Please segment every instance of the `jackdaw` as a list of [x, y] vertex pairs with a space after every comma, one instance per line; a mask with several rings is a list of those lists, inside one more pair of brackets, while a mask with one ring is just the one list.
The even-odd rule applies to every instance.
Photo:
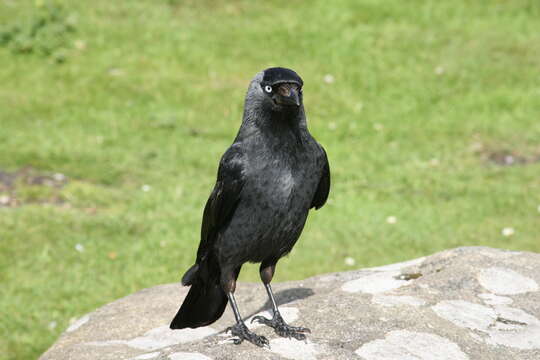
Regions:
[[258, 315], [253, 320], [272, 327], [278, 335], [304, 340], [309, 329], [287, 325], [280, 314], [270, 285], [278, 260], [289, 253], [300, 236], [311, 208], [320, 209], [326, 202], [330, 187], [330, 170], [326, 153], [322, 146], [312, 137], [307, 128], [302, 91], [303, 81], [295, 71], [285, 68], [275, 67], [259, 72], [250, 83], [245, 100], [243, 120], [235, 140], [222, 157], [219, 165], [216, 184], [204, 208], [200, 241], [195, 262], [182, 277], [182, 284], [191, 287], [178, 312], [170, 324], [170, 329], [195, 328], [208, 325], [220, 319], [229, 300], [236, 319], [236, 324], [228, 329], [237, 338], [233, 341], [238, 344], [245, 340], [259, 346], [269, 345], [265, 336], [259, 336], [249, 330], [242, 319], [234, 295], [237, 279], [243, 264], [247, 262], [260, 263], [260, 276], [272, 304], [273, 314], [272, 320]]

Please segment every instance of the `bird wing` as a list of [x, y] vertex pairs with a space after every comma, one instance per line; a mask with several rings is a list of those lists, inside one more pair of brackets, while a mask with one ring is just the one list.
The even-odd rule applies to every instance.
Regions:
[[328, 160], [326, 152], [323, 147], [319, 143], [319, 147], [322, 153], [323, 165], [323, 170], [321, 176], [319, 180], [318, 186], [311, 204], [311, 208], [315, 207], [317, 210], [323, 206], [326, 202], [329, 194], [330, 188], [330, 169]]
[[243, 153], [239, 146], [233, 144], [226, 152], [223, 156], [220, 162], [215, 186], [209, 198], [206, 203], [203, 215], [201, 231], [201, 240], [197, 254], [197, 264], [205, 259], [215, 240], [218, 232], [230, 219], [236, 209], [245, 180], [244, 169], [245, 167], [244, 162]]

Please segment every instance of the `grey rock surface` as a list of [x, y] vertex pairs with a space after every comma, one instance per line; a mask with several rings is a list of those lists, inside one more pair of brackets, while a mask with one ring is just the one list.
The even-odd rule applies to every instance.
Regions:
[[[229, 308], [220, 320], [209, 327], [169, 331], [168, 324], [188, 290], [177, 284], [162, 285], [147, 289], [118, 300], [82, 317], [70, 326], [59, 339], [40, 359], [45, 360], [84, 359], [154, 359], [158, 360], [251, 359], [353, 359], [376, 360], [427, 360], [540, 359], [540, 254], [506, 251], [482, 247], [463, 247], [402, 263], [341, 273], [328, 274], [298, 281], [275, 284], [274, 288], [285, 320], [295, 325], [309, 327], [312, 333], [305, 342], [280, 338], [270, 328], [256, 324], [250, 325], [256, 333], [264, 335], [270, 340], [270, 349], [260, 349], [249, 343], [234, 345], [224, 330], [235, 321]], [[262, 284], [241, 283], [237, 288], [237, 299], [244, 316], [249, 318], [270, 308]]]

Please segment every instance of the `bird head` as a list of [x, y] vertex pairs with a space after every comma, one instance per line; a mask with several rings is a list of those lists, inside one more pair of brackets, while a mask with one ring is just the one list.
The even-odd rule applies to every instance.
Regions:
[[297, 112], [302, 104], [302, 91], [303, 81], [297, 73], [290, 69], [278, 67], [269, 68], [257, 74], [251, 83], [248, 93], [250, 100], [257, 100], [256, 103], [265, 110], [270, 110], [273, 112]]

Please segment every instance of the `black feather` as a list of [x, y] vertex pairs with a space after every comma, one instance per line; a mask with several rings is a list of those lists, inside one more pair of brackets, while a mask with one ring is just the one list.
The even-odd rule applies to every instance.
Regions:
[[222, 315], [228, 302], [227, 296], [219, 284], [220, 283], [194, 283], [191, 287], [179, 310], [169, 326], [172, 329], [195, 328], [208, 325], [219, 319]]
[[323, 171], [317, 187], [313, 201], [310, 208], [314, 207], [318, 210], [325, 204], [329, 195], [330, 185], [330, 171], [329, 164], [326, 153], [323, 147], [319, 146], [323, 153], [322, 159], [323, 165]]

